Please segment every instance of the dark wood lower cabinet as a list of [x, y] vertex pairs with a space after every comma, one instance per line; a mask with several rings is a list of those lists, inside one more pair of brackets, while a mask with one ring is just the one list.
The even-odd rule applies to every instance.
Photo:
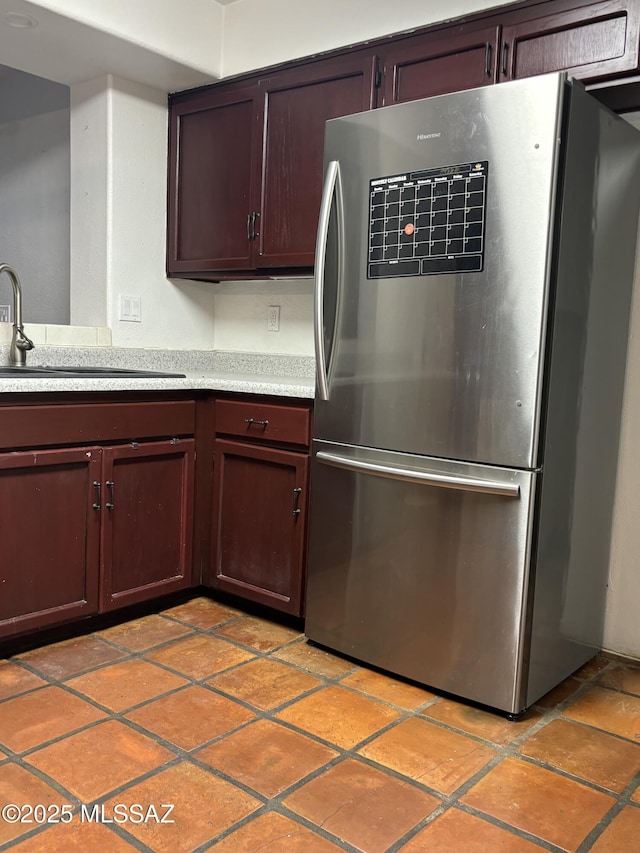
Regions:
[[191, 562], [193, 518], [194, 439], [176, 440], [171, 441], [138, 443], [104, 449], [101, 507], [102, 519], [100, 589], [100, 611], [106, 611], [189, 587], [192, 582]]
[[213, 556], [214, 585], [222, 590], [294, 615], [301, 615], [304, 573], [304, 557], [308, 486], [308, 455], [304, 453], [219, 439], [215, 444]]
[[[189, 400], [141, 402], [89, 402], [45, 405], [0, 405], [0, 638], [8, 638], [154, 598], [192, 585], [195, 401]], [[64, 444], [70, 446], [53, 448], [46, 443]], [[84, 435], [96, 443], [80, 443]]]
[[263, 397], [238, 396], [198, 401], [198, 489], [196, 493], [196, 400], [92, 401], [0, 405], [0, 639], [14, 637], [146, 601], [198, 585], [202, 581], [212, 587], [293, 615], [302, 616], [306, 541], [311, 403], [302, 401], [277, 402]]
[[92, 507], [95, 490], [92, 484], [100, 478], [101, 450], [98, 446], [8, 453], [0, 453], [0, 638], [96, 613], [98, 605], [99, 534], [100, 516]]

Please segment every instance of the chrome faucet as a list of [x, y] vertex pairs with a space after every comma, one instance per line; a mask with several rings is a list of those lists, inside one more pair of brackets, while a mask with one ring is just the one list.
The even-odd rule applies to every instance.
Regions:
[[34, 348], [34, 344], [26, 335], [23, 328], [22, 313], [22, 292], [19, 278], [15, 270], [8, 263], [0, 263], [0, 273], [5, 272], [10, 279], [13, 287], [14, 303], [14, 314], [13, 331], [9, 356], [11, 365], [26, 366], [26, 352]]

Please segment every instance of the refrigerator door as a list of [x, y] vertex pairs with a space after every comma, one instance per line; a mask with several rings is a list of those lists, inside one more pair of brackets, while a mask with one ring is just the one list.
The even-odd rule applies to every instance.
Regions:
[[563, 102], [568, 88], [564, 76], [555, 74], [380, 109], [327, 122], [325, 145], [328, 181], [318, 242], [316, 329], [319, 392], [315, 412], [316, 436], [321, 439], [453, 459], [527, 468], [536, 466], [540, 393]]
[[524, 709], [528, 572], [536, 473], [460, 463], [314, 441], [312, 501], [316, 509], [311, 519], [305, 632], [310, 639], [358, 659], [422, 683], [510, 713]]

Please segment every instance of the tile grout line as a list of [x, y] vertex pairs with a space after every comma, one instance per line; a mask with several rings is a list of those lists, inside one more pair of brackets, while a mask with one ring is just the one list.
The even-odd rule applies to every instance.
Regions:
[[[328, 676], [277, 656], [283, 649], [304, 643], [304, 637], [295, 637], [269, 649], [257, 649], [237, 639], [215, 633], [222, 628], [253, 617], [241, 614], [206, 629], [187, 623], [189, 633], [138, 651], [127, 649], [93, 634], [93, 638], [124, 652], [124, 657], [66, 676], [66, 681], [132, 660], [141, 660], [183, 679], [185, 683], [117, 712], [80, 693], [67, 683], [36, 671], [31, 673], [44, 679], [45, 684], [4, 699], [0, 704], [38, 691], [46, 686], [56, 686], [98, 708], [106, 717], [19, 753], [9, 754], [2, 764], [13, 763], [44, 780], [50, 778], [22, 760], [38, 750], [110, 720], [117, 721], [167, 749], [174, 757], [106, 794], [101, 799], [105, 801], [185, 761], [232, 784], [263, 803], [257, 810], [194, 849], [204, 851], [261, 815], [273, 811], [287, 816], [316, 833], [322, 830], [323, 837], [349, 851], [358, 849], [301, 816], [286, 807], [282, 801], [317, 777], [350, 758], [367, 765], [435, 797], [441, 804], [388, 848], [388, 853], [398, 850], [426, 826], [454, 806], [550, 851], [562, 850], [554, 845], [461, 802], [460, 798], [509, 755], [600, 793], [613, 796], [610, 790], [518, 751], [523, 744], [554, 720], [564, 720], [572, 724], [585, 726], [628, 743], [635, 743], [615, 733], [562, 716], [564, 711], [595, 686], [617, 693], [638, 698], [637, 694], [597, 683], [605, 672], [616, 670], [611, 661], [580, 684], [570, 695], [550, 709], [532, 705], [541, 715], [540, 719], [506, 744], [501, 744], [446, 722], [428, 716], [428, 709], [437, 705], [443, 697], [437, 695], [412, 709], [404, 708], [349, 684], [343, 684], [344, 679], [364, 668], [354, 663], [352, 669], [335, 676]], [[199, 759], [197, 755], [210, 746], [235, 734], [263, 719], [285, 727], [337, 752], [334, 757], [281, 790], [276, 797], [267, 797], [234, 777]], [[494, 750], [497, 755], [447, 797], [424, 784], [356, 752], [408, 719], [421, 719], [442, 729]], [[194, 686], [199, 686], [250, 711], [255, 717], [187, 751], [124, 716]], [[348, 749], [343, 748], [285, 720], [279, 719], [276, 714], [333, 685], [397, 712], [397, 717]], [[258, 660], [273, 660], [314, 678], [320, 683], [288, 700], [264, 710], [207, 682]], [[198, 679], [145, 656], [200, 634], [222, 640], [251, 654], [250, 659]], [[579, 846], [578, 853], [585, 853], [587, 839], [593, 840], [601, 835], [623, 808], [640, 806], [630, 799], [637, 787], [640, 774], [617, 795], [613, 806]], [[182, 625], [181, 620], [159, 614]], [[16, 658], [26, 671], [33, 671]], [[65, 789], [54, 779], [57, 787]], [[150, 849], [144, 846], [135, 849]]]

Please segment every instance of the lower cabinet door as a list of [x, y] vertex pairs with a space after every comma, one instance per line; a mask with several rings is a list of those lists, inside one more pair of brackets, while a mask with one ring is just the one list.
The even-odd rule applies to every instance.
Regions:
[[0, 637], [20, 634], [35, 629], [80, 618], [96, 612], [98, 600], [101, 447], [43, 450], [0, 454]]
[[192, 574], [191, 560], [192, 546], [194, 466], [194, 440], [176, 440], [136, 443], [106, 448], [104, 452], [102, 510], [103, 523], [102, 530], [100, 585], [100, 611], [106, 611], [146, 600], [190, 586]]
[[215, 444], [213, 559], [212, 585], [222, 590], [294, 615], [301, 615], [303, 587], [308, 473], [308, 459], [305, 454], [217, 439]]

